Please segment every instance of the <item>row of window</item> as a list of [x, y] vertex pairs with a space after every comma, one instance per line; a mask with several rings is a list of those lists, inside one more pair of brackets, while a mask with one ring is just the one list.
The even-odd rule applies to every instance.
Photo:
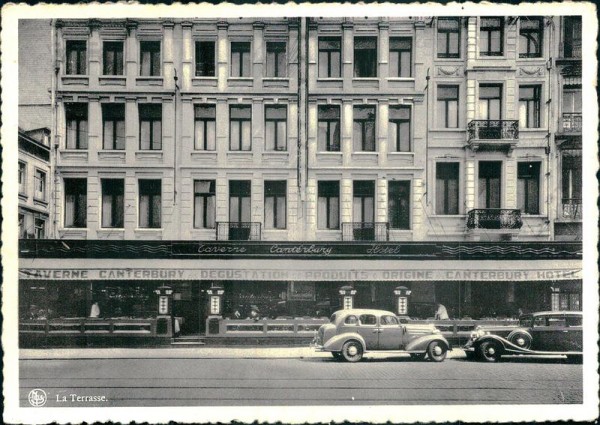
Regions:
[[[47, 173], [35, 167], [34, 172], [34, 192], [33, 194], [34, 200], [46, 202], [47, 200]], [[20, 161], [18, 163], [18, 181], [19, 195], [28, 196], [28, 170], [27, 163]]]

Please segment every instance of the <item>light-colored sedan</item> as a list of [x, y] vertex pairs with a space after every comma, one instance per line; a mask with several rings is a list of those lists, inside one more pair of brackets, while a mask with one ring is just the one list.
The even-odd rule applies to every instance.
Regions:
[[331, 316], [330, 323], [321, 326], [318, 331], [312, 344], [318, 351], [331, 352], [336, 359], [341, 359], [351, 362], [357, 362], [361, 360], [364, 353], [369, 351], [388, 352], [402, 352], [410, 354], [415, 360], [422, 360], [428, 357], [431, 361], [440, 362], [446, 358], [447, 352], [451, 348], [448, 342], [432, 324], [403, 324], [395, 314], [389, 311], [369, 309], [348, 309], [337, 311]]

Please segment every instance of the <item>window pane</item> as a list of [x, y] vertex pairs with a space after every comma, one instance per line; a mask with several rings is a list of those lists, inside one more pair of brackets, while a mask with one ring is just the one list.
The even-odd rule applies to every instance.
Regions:
[[104, 128], [103, 132], [104, 134], [104, 138], [103, 149], [108, 150], [113, 149], [113, 136], [114, 138], [113, 129], [113, 121], [104, 121]]
[[215, 150], [216, 146], [216, 121], [208, 121], [206, 125], [207, 129], [207, 135], [206, 133], [207, 143], [207, 150]]
[[120, 121], [116, 121], [116, 149], [120, 149], [121, 150], [125, 149], [125, 121], [119, 120]]
[[140, 75], [143, 76], [150, 76], [151, 68], [151, 56], [150, 52], [146, 51], [142, 51], [141, 56], [141, 66]]
[[274, 225], [279, 229], [285, 229], [286, 225], [286, 197], [284, 196], [280, 196], [276, 198], [277, 217], [277, 221]]
[[448, 128], [458, 128], [458, 102], [456, 101], [449, 101], [448, 104]]
[[480, 35], [480, 53], [485, 54], [489, 53], [488, 42], [489, 44], [489, 33], [486, 31], [481, 31], [479, 35]]
[[275, 198], [273, 197], [266, 197], [265, 200], [265, 227], [268, 229], [272, 229], [275, 227], [274, 222], [274, 214], [275, 216], [274, 207], [274, 202]]
[[251, 150], [251, 125], [250, 121], [243, 121], [242, 124], [242, 150], [248, 151]]
[[240, 150], [240, 134], [241, 122], [239, 121], [231, 121], [230, 124], [230, 150]]
[[195, 150], [205, 150], [205, 146], [204, 129], [205, 121], [196, 120], [195, 123], [195, 132], [194, 130], [195, 136], [194, 135], [195, 144]]
[[397, 77], [401, 76], [401, 73], [399, 72], [400, 68], [400, 53], [397, 51], [390, 51], [389, 56], [389, 70], [390, 76]]
[[241, 54], [238, 52], [232, 51], [231, 56], [231, 76], [234, 77], [239, 77], [241, 76], [240, 72], [240, 68]]
[[277, 139], [278, 145], [276, 149], [281, 151], [286, 150], [287, 141], [286, 122], [284, 121], [278, 121], [277, 124]]
[[319, 121], [318, 124], [318, 151], [326, 151], [327, 149], [327, 136], [328, 122], [324, 121]]
[[240, 219], [240, 198], [238, 197], [231, 197], [230, 195], [229, 209], [230, 207], [230, 221], [233, 222], [238, 222]]
[[339, 197], [329, 197], [329, 208], [330, 206], [329, 215], [329, 223], [330, 229], [339, 229]]
[[153, 135], [152, 148], [152, 149], [156, 150], [160, 150], [162, 148], [161, 143], [162, 145], [162, 122], [156, 120], [152, 122], [153, 127], [152, 131], [153, 131], [152, 137]]
[[327, 229], [327, 206], [328, 198], [324, 197], [319, 197], [317, 203], [317, 221], [318, 229]]
[[88, 147], [88, 125], [87, 120], [83, 120], [79, 121], [79, 135], [78, 133], [79, 140], [79, 144], [78, 148], [81, 149], [87, 149]]
[[249, 77], [251, 74], [251, 69], [250, 56], [249, 52], [245, 52], [247, 53], [243, 53], [242, 60], [242, 76], [245, 77]]
[[150, 148], [150, 136], [151, 122], [149, 121], [142, 121], [140, 124], [140, 149], [145, 150], [151, 149]]
[[333, 78], [339, 78], [341, 75], [341, 54], [339, 51], [335, 51], [330, 53], [330, 58], [331, 60], [330, 64], [331, 72], [330, 77]]
[[277, 55], [278, 71], [278, 77], [286, 77], [287, 75], [287, 56], [285, 52], [285, 51]]
[[365, 124], [365, 133], [364, 150], [367, 151], [375, 151], [375, 122], [373, 121], [366, 121]]
[[447, 53], [454, 56], [458, 57], [459, 53], [459, 34], [458, 32], [448, 33], [449, 41], [449, 48]]
[[399, 151], [404, 152], [409, 152], [410, 150], [410, 126], [409, 122], [402, 122], [400, 125], [400, 142]]
[[241, 217], [243, 222], [250, 222], [251, 220], [251, 208], [250, 201], [251, 201], [250, 197], [245, 197], [241, 198]]
[[266, 139], [265, 142], [266, 150], [275, 150], [275, 126], [276, 122], [274, 121], [267, 121], [265, 124], [265, 130], [266, 134], [265, 135]]
[[402, 52], [401, 54], [401, 58], [400, 77], [410, 77], [411, 75], [411, 53], [409, 52]]
[[398, 126], [396, 122], [392, 121], [391, 120], [388, 124], [388, 149], [391, 151], [396, 151], [397, 145], [398, 130]]
[[353, 137], [354, 151], [362, 151], [363, 149], [362, 132], [362, 127], [361, 122], [354, 121], [353, 126]]

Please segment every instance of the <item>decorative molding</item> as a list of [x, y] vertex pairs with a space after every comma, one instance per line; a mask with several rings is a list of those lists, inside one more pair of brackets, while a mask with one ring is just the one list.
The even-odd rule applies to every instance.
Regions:
[[463, 77], [465, 74], [464, 66], [460, 65], [458, 66], [438, 66], [437, 69], [437, 75], [440, 76], [444, 76]]
[[518, 68], [517, 75], [520, 76], [543, 76], [544, 74], [544, 68], [541, 66], [532, 66], [530, 67], [522, 67]]

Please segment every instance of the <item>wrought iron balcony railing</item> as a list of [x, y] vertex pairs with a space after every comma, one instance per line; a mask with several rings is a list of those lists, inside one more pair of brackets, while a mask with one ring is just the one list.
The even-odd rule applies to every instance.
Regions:
[[582, 220], [582, 212], [581, 214], [582, 206], [582, 200], [579, 198], [562, 198], [562, 217], [567, 219], [578, 220]]
[[474, 140], [518, 140], [519, 136], [519, 124], [518, 120], [472, 120], [468, 125], [468, 129], [469, 141]]
[[559, 131], [563, 133], [581, 133], [582, 129], [582, 113], [563, 113], [560, 122], [560, 126]]
[[217, 222], [217, 240], [246, 241], [252, 241], [261, 240], [261, 222]]
[[342, 224], [342, 233], [344, 241], [388, 241], [389, 237], [389, 223], [385, 222], [347, 222]]
[[523, 223], [521, 216], [521, 211], [518, 209], [494, 209], [475, 209], [468, 212], [467, 227], [469, 229], [511, 229], [515, 230], [521, 228]]

